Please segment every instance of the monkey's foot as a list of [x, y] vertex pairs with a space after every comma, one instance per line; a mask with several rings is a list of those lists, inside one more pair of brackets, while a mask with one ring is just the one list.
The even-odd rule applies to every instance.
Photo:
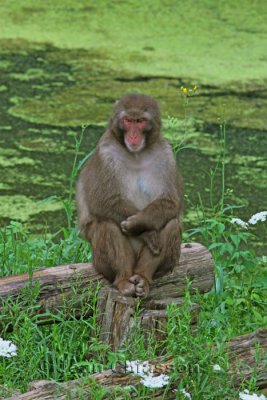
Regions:
[[138, 297], [146, 298], [149, 292], [149, 284], [147, 280], [145, 278], [138, 274], [135, 274], [128, 280], [135, 285], [135, 295]]
[[160, 254], [161, 246], [160, 241], [160, 237], [159, 232], [158, 232], [155, 230], [149, 230], [151, 231], [146, 231], [139, 235], [139, 238], [143, 240], [153, 255], [156, 256]]
[[135, 284], [126, 279], [123, 279], [115, 283], [115, 285], [122, 295], [127, 296], [134, 296], [136, 292]]

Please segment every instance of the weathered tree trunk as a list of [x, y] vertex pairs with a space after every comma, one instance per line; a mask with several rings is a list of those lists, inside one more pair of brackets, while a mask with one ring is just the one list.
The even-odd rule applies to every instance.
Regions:
[[[146, 339], [151, 338], [152, 333], [159, 343], [166, 337], [167, 311], [167, 305], [174, 304], [180, 307], [183, 303], [182, 298], [173, 298], [167, 297], [164, 299], [145, 299], [140, 304], [138, 299], [126, 297], [122, 296], [117, 290], [104, 288], [99, 292], [99, 299], [97, 305], [97, 311], [99, 315], [98, 322], [100, 327], [100, 340], [110, 345], [111, 349], [115, 351], [122, 347], [125, 341], [130, 339], [132, 334], [136, 334], [136, 328], [141, 329], [142, 334], [144, 334]], [[192, 315], [191, 323], [194, 324], [196, 321], [196, 316], [200, 306], [197, 304], [192, 304], [190, 308]]]
[[[141, 385], [140, 378], [126, 372], [124, 367], [121, 366], [114, 369], [110, 369], [103, 372], [93, 374], [86, 379], [81, 379], [60, 384], [48, 381], [39, 381], [31, 383], [31, 390], [23, 394], [17, 394], [5, 400], [58, 400], [79, 398], [77, 394], [82, 395], [89, 399], [93, 399], [90, 395], [90, 384], [94, 381], [110, 389], [104, 398], [108, 400], [111, 396], [110, 394], [119, 384], [122, 388], [131, 385], [134, 387]], [[238, 388], [244, 377], [248, 380], [254, 375], [254, 369], [256, 369], [259, 375], [257, 383], [260, 388], [267, 387], [266, 353], [267, 345], [267, 329], [261, 329], [253, 333], [235, 338], [229, 342], [228, 346], [230, 358], [230, 368], [229, 375], [235, 374], [236, 378], [234, 383]], [[170, 359], [164, 362], [160, 358], [150, 362], [151, 372], [164, 371], [169, 371], [172, 367], [172, 360]], [[162, 399], [165, 388], [159, 388], [152, 391], [148, 391], [148, 398]], [[168, 399], [175, 399], [177, 394], [172, 390], [177, 387], [178, 382], [174, 382], [168, 392]], [[138, 397], [137, 393], [133, 390], [131, 393], [131, 398]], [[265, 353], [265, 361], [258, 361], [262, 357], [263, 359]]]
[[[27, 274], [16, 275], [7, 277], [0, 279], [0, 310], [1, 308], [1, 299], [5, 300], [9, 298], [14, 300], [21, 296], [24, 300], [24, 306], [27, 307], [27, 296], [32, 291], [27, 289], [36, 285], [40, 288], [38, 297], [39, 308], [35, 308], [35, 314], [42, 313], [46, 310], [54, 312], [62, 307], [63, 303], [69, 300], [75, 305], [78, 315], [81, 301], [86, 301], [85, 296], [88, 296], [96, 290], [99, 285], [110, 288], [111, 286], [103, 277], [97, 273], [91, 263], [79, 263], [81, 264], [65, 265], [41, 269], [33, 272], [31, 277]], [[197, 290], [202, 293], [210, 290], [213, 284], [214, 274], [214, 266], [211, 254], [204, 246], [196, 243], [192, 243], [183, 245], [179, 264], [174, 269], [171, 273], [155, 280], [152, 285], [149, 299], [158, 301], [167, 297], [172, 298], [177, 298], [184, 294], [186, 286], [186, 278], [191, 282], [190, 290], [193, 292]], [[75, 299], [73, 299], [73, 287], [75, 287]], [[90, 290], [85, 291], [89, 286]], [[5, 325], [9, 321], [4, 321]]]

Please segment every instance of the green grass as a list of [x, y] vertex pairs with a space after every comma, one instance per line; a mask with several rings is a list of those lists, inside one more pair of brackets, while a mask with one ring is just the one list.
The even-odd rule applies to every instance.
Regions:
[[[17, 356], [9, 358], [0, 357], [0, 395], [8, 397], [8, 391], [17, 390], [26, 391], [30, 382], [34, 380], [45, 379], [61, 382], [84, 377], [88, 383], [88, 376], [94, 371], [99, 371], [126, 360], [148, 360], [160, 354], [173, 357], [174, 366], [170, 374], [171, 382], [178, 382], [177, 391], [177, 399], [184, 398], [180, 391], [184, 389], [191, 394], [192, 399], [237, 399], [239, 391], [228, 376], [229, 362], [225, 348], [225, 343], [235, 336], [255, 330], [260, 327], [267, 327], [267, 257], [258, 257], [250, 248], [250, 241], [254, 233], [231, 222], [238, 209], [228, 204], [227, 191], [224, 186], [225, 129], [222, 125], [222, 144], [221, 157], [215, 170], [211, 172], [210, 202], [205, 205], [199, 196], [199, 204], [194, 206], [197, 218], [197, 227], [185, 232], [184, 241], [199, 241], [206, 245], [213, 254], [216, 270], [216, 278], [213, 290], [204, 295], [186, 293], [184, 305], [180, 308], [169, 306], [168, 313], [167, 338], [161, 343], [156, 343], [153, 334], [146, 341], [143, 330], [137, 328], [130, 341], [126, 343], [123, 349], [115, 353], [100, 341], [96, 306], [97, 292], [89, 287], [83, 291], [79, 318], [75, 312], [77, 305], [75, 304], [77, 287], [73, 284], [72, 296], [64, 301], [62, 308], [52, 313], [47, 311], [37, 318], [34, 314], [39, 291], [38, 284], [27, 291], [27, 309], [20, 307], [23, 299], [7, 300], [3, 303], [0, 320], [2, 328], [1, 336], [17, 345]], [[13, 222], [1, 230], [0, 253], [2, 276], [25, 272], [32, 274], [32, 270], [45, 266], [88, 261], [91, 255], [90, 246], [80, 239], [75, 228], [75, 217], [72, 211], [73, 197], [73, 185], [77, 174], [85, 159], [80, 162], [76, 156], [73, 165], [69, 186], [69, 196], [66, 200], [62, 199], [66, 213], [66, 227], [53, 235], [45, 234], [36, 238], [18, 222]], [[130, 399], [133, 388], [121, 389], [112, 393], [90, 381], [91, 398], [102, 399]], [[188, 310], [192, 302], [200, 303], [201, 308], [196, 329], [191, 330], [191, 315]], [[150, 398], [157, 389], [148, 389], [140, 385], [137, 398], [142, 399]], [[240, 388], [256, 391], [256, 373], [249, 382], [243, 382]], [[214, 181], [218, 177], [221, 182], [221, 194], [218, 201], [214, 200]], [[76, 138], [76, 154], [77, 156], [83, 136]], [[53, 320], [49, 325], [40, 324], [40, 318]], [[213, 369], [214, 364], [220, 365], [221, 371], [216, 373]], [[168, 387], [166, 387], [166, 400], [168, 397]], [[177, 151], [183, 146], [176, 146]]]

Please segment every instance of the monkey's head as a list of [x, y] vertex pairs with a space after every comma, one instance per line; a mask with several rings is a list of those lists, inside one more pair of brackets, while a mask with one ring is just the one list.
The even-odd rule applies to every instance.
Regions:
[[135, 153], [142, 151], [143, 149], [157, 140], [160, 133], [160, 128], [161, 124], [159, 107], [157, 102], [151, 97], [141, 94], [128, 94], [115, 103], [114, 115], [110, 121], [110, 127], [112, 132], [118, 141], [127, 148], [128, 152]]

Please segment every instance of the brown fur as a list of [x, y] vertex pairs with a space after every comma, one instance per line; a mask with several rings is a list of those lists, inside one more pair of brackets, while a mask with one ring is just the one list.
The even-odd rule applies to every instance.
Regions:
[[[161, 137], [159, 108], [155, 100], [145, 95], [132, 94], [124, 96], [115, 106], [114, 114], [94, 153], [89, 159], [81, 172], [77, 185], [78, 222], [81, 234], [92, 243], [94, 263], [96, 269], [105, 276], [125, 295], [135, 295], [146, 298], [154, 274], [161, 275], [165, 273], [177, 263], [180, 255], [181, 232], [182, 194], [182, 183], [171, 148], [167, 141]], [[131, 151], [125, 144], [126, 133], [122, 121], [124, 115], [132, 119], [146, 118], [146, 126], [140, 133], [144, 140], [138, 151]]]

